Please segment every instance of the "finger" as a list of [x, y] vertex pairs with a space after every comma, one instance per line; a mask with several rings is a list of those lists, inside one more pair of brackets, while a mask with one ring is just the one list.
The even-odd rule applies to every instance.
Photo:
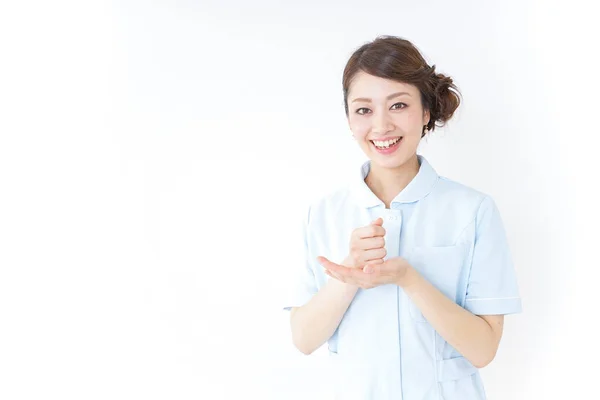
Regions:
[[329, 265], [336, 265], [338, 264], [334, 263], [325, 257], [323, 256], [317, 256], [316, 259], [322, 266], [326, 267]]
[[385, 240], [382, 236], [378, 236], [376, 237], [372, 237], [358, 240], [353, 243], [356, 247], [357, 249], [364, 250], [383, 248], [385, 245]]
[[342, 275], [346, 275], [345, 274], [346, 271], [352, 269], [347, 267], [339, 265], [328, 260], [323, 257], [317, 257], [322, 259], [323, 260], [319, 261], [323, 267], [327, 270], [336, 274]]
[[338, 275], [331, 272], [329, 270], [325, 270], [326, 275], [327, 275], [341, 282], [346, 282], [345, 279], [344, 279]]
[[356, 263], [358, 264], [354, 267], [362, 270], [363, 269], [365, 265], [369, 264], [374, 265], [380, 265], [384, 263], [386, 261], [382, 259], [372, 259], [374, 260], [370, 260], [358, 263]]
[[333, 263], [324, 263], [323, 265], [326, 270], [335, 275], [337, 275], [340, 280], [344, 282], [352, 282], [356, 281], [356, 275], [359, 271], [363, 276], [362, 272], [362, 268], [351, 268], [343, 266]]
[[363, 272], [366, 274], [373, 274], [382, 270], [382, 269], [385, 264], [386, 263], [382, 261], [384, 260], [377, 260], [377, 262], [371, 262], [367, 264], [363, 267]]
[[335, 273], [338, 274], [344, 274], [345, 271], [350, 269], [351, 268], [332, 262], [325, 257], [321, 256], [317, 256], [317, 260], [325, 269]]
[[379, 225], [372, 224], [367, 226], [357, 228], [354, 232], [355, 234], [355, 238], [358, 239], [370, 238], [371, 237], [385, 236], [386, 231], [383, 227]]
[[361, 252], [359, 261], [359, 265], [363, 265], [370, 262], [377, 260], [383, 259], [387, 254], [387, 250], [384, 248], [377, 248], [379, 249], [366, 250]]
[[384, 218], [380, 217], [378, 218], [371, 223], [373, 225], [377, 225], [382, 226], [383, 224], [383, 219]]

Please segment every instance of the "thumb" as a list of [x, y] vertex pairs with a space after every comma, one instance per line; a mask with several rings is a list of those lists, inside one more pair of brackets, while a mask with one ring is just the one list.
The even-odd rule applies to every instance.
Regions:
[[363, 272], [369, 274], [373, 273], [377, 270], [375, 269], [381, 268], [382, 264], [368, 263], [363, 267]]
[[382, 226], [383, 222], [383, 219], [380, 217], [378, 218], [374, 221], [372, 223], [373, 225], [377, 225]]
[[327, 265], [332, 265], [336, 266], [339, 265], [331, 261], [325, 257], [321, 256], [317, 256], [316, 259], [319, 263], [320, 264], [325, 267]]

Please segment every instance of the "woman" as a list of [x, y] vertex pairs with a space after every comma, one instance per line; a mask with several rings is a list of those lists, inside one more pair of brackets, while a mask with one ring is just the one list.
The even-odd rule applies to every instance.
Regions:
[[308, 355], [327, 341], [336, 372], [333, 382], [340, 399], [419, 399], [485, 399], [485, 393], [478, 370], [491, 362], [496, 354], [502, 334], [504, 315], [521, 311], [520, 297], [503, 224], [495, 203], [488, 195], [438, 175], [425, 158], [417, 153], [419, 142], [426, 134], [450, 119], [460, 103], [458, 91], [451, 78], [435, 72], [435, 66], [429, 66], [412, 43], [397, 37], [381, 36], [357, 49], [346, 65], [343, 77], [344, 99], [348, 123], [355, 139], [368, 158], [353, 184], [331, 192], [309, 206], [304, 224], [305, 261], [286, 309], [291, 310], [292, 341], [300, 351]]

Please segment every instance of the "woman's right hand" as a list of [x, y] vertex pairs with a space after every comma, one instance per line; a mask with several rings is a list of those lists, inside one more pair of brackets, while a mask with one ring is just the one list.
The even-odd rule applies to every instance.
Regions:
[[350, 253], [342, 264], [349, 267], [363, 268], [366, 264], [375, 265], [380, 264], [384, 262], [383, 258], [386, 256], [385, 243], [384, 236], [386, 232], [382, 225], [384, 219], [378, 218], [367, 226], [357, 228], [352, 232], [350, 242]]

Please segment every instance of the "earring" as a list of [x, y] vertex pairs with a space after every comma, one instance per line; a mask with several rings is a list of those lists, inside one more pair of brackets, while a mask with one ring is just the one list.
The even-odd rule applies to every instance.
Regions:
[[429, 130], [427, 129], [427, 125], [424, 125], [423, 128], [422, 136], [420, 137], [424, 137], [427, 134]]

